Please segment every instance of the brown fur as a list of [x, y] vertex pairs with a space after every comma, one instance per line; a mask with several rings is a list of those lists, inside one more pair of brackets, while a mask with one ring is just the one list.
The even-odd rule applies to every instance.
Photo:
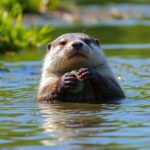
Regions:
[[[38, 94], [35, 102], [48, 102], [52, 103], [57, 101], [70, 102], [78, 102], [95, 103], [99, 103], [105, 101], [112, 100], [124, 97], [124, 94], [113, 74], [103, 53], [99, 45], [97, 40], [85, 34], [78, 33], [74, 33], [68, 34], [62, 36], [58, 38], [47, 46], [49, 50], [45, 58], [44, 64], [43, 66], [42, 77], [40, 85]], [[76, 93], [69, 92], [73, 89], [77, 89], [81, 79], [84, 84], [84, 89]], [[70, 73], [70, 72], [77, 69], [77, 75]]]

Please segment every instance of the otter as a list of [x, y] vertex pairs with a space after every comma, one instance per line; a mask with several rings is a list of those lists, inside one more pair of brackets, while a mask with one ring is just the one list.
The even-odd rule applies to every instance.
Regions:
[[87, 103], [98, 103], [105, 102], [111, 100], [120, 99], [125, 97], [124, 93], [119, 84], [115, 78], [106, 58], [100, 45], [98, 40], [93, 37], [83, 33], [69, 33], [61, 36], [56, 39], [52, 42], [48, 44], [48, 50], [44, 60], [42, 71], [42, 75], [37, 96], [36, 98], [36, 102], [44, 102], [48, 103], [61, 102], [66, 102]]

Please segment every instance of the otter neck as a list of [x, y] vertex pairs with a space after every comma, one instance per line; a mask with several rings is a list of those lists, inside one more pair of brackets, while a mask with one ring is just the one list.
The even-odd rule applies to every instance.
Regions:
[[97, 69], [104, 66], [104, 64], [97, 64], [97, 65], [89, 67], [89, 66], [76, 67], [72, 67], [59, 70], [53, 70], [55, 69], [51, 70], [48, 70], [48, 72], [50, 72], [52, 74], [56, 75], [61, 76], [66, 73], [69, 72], [73, 71], [74, 70], [79, 70], [81, 68], [86, 68]]

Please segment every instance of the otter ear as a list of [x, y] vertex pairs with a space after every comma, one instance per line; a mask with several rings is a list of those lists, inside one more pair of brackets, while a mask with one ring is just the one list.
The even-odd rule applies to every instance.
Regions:
[[53, 44], [49, 43], [48, 42], [48, 47], [47, 45], [48, 48], [48, 52], [51, 48], [51, 45]]

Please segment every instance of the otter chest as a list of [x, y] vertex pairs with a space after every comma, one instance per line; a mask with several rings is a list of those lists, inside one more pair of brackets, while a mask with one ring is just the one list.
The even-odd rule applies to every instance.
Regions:
[[63, 101], [68, 102], [90, 102], [92, 103], [96, 98], [94, 90], [90, 83], [91, 82], [85, 81], [84, 82], [84, 87], [81, 91], [72, 93], [73, 92], [69, 92], [69, 91], [64, 94], [64, 98]]

